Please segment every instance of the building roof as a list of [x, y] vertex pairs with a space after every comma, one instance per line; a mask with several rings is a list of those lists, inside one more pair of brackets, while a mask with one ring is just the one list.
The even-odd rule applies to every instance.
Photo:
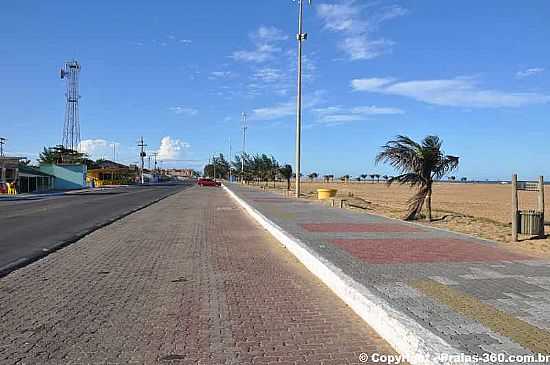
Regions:
[[128, 166], [112, 161], [108, 160], [102, 160], [96, 163], [97, 168], [103, 169], [106, 168], [119, 168], [121, 169], [128, 168]]
[[18, 170], [19, 170], [19, 174], [25, 176], [34, 176], [49, 177], [53, 177], [55, 176], [42, 172], [34, 167], [23, 165], [19, 165]]

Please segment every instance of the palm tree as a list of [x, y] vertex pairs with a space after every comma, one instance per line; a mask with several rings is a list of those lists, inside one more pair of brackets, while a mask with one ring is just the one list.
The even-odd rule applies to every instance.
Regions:
[[311, 172], [308, 176], [311, 182], [318, 177], [318, 173], [314, 172], [312, 174]]
[[366, 180], [368, 176], [368, 174], [361, 174], [360, 177], [364, 180]]
[[406, 136], [398, 135], [396, 139], [388, 142], [382, 147], [382, 151], [376, 156], [376, 163], [382, 162], [388, 163], [398, 170], [401, 174], [388, 180], [387, 184], [390, 185], [395, 182], [402, 184], [406, 184], [412, 187], [418, 187], [418, 192], [408, 201], [409, 205], [409, 210], [405, 220], [414, 220], [419, 216], [425, 202], [428, 212], [428, 219], [432, 221], [431, 201], [433, 181], [440, 179], [457, 168], [459, 162], [459, 158], [454, 156], [445, 155], [441, 148], [443, 142], [436, 136], [428, 136], [418, 143]]
[[287, 181], [287, 190], [290, 190], [291, 188], [291, 179], [293, 175], [292, 165], [287, 164], [282, 167], [279, 170], [280, 175]]

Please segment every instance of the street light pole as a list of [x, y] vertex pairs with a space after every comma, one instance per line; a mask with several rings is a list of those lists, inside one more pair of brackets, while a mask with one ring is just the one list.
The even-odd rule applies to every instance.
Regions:
[[[296, 197], [300, 198], [301, 188], [300, 174], [301, 172], [301, 140], [302, 118], [302, 55], [303, 41], [307, 40], [307, 33], [303, 33], [303, 22], [304, 0], [299, 0], [299, 19], [297, 39], [298, 41], [298, 68], [297, 66], [298, 74], [297, 99], [296, 134]], [[311, 5], [311, 0], [308, 1]]]
[[244, 183], [244, 155], [246, 152], [246, 140], [247, 120], [247, 115], [244, 111], [242, 114], [242, 119], [243, 139], [242, 145], [241, 166], [241, 182]]

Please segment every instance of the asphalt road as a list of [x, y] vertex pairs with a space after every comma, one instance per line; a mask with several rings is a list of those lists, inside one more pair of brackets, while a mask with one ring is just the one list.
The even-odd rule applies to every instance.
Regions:
[[19, 266], [80, 237], [93, 230], [152, 202], [189, 187], [191, 183], [166, 186], [127, 187], [90, 193], [40, 198], [36, 200], [6, 201], [0, 201], [0, 275], [12, 269], [12, 266]]

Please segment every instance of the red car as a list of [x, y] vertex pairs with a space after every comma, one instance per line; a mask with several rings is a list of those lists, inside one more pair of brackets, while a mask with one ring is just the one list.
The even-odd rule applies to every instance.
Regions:
[[211, 186], [220, 187], [221, 185], [221, 183], [212, 179], [208, 178], [200, 178], [198, 181], [198, 185], [201, 186]]

